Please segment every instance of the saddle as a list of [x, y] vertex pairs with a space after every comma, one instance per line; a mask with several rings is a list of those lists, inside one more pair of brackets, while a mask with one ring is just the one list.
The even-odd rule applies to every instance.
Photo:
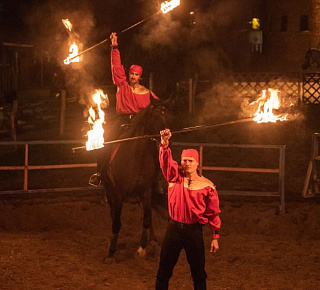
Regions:
[[[113, 180], [112, 175], [109, 169], [109, 167], [117, 152], [119, 148], [120, 144], [118, 143], [113, 149], [109, 152], [108, 153], [99, 171], [99, 172], [93, 174], [89, 179], [89, 185], [91, 185], [97, 187], [103, 186], [102, 185], [103, 180], [101, 172], [106, 169], [108, 173], [110, 179], [113, 184]], [[131, 127], [131, 121], [134, 117], [136, 115], [132, 114], [124, 114], [118, 116], [118, 121], [120, 124], [120, 131], [119, 129], [120, 134], [115, 138], [121, 138], [126, 131]]]

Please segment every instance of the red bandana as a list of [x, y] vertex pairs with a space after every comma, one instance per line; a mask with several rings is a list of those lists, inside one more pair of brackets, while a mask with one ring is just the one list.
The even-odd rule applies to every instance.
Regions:
[[138, 65], [132, 65], [130, 68], [129, 72], [131, 73], [132, 72], [138, 73], [141, 77], [143, 71], [142, 67]]
[[199, 155], [197, 150], [195, 149], [186, 149], [182, 151], [181, 158], [182, 160], [185, 157], [192, 157], [197, 161], [195, 162], [199, 163]]

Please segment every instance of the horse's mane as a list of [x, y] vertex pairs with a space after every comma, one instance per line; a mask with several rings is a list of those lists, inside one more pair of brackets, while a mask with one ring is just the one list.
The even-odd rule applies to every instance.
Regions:
[[145, 129], [148, 124], [148, 122], [152, 121], [149, 117], [152, 112], [157, 108], [161, 106], [164, 106], [164, 102], [161, 100], [154, 100], [150, 105], [143, 109], [135, 116], [131, 122], [130, 128], [128, 130], [124, 135], [123, 137], [129, 137], [141, 134], [146, 134]]

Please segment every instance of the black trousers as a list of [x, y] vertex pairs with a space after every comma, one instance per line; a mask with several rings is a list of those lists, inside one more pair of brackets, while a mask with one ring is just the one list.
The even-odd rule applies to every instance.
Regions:
[[187, 260], [189, 264], [194, 284], [194, 289], [201, 290], [206, 290], [206, 281], [207, 275], [205, 269], [205, 253], [202, 226], [203, 225], [197, 224], [188, 225], [175, 222], [176, 221], [169, 220], [164, 239], [160, 255], [160, 259], [156, 283], [156, 290], [163, 290], [168, 289], [169, 281], [173, 273], [173, 270], [178, 260], [181, 250], [184, 249], [186, 253]]

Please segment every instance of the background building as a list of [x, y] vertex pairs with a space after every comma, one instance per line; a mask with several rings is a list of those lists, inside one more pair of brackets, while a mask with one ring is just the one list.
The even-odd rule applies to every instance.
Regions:
[[309, 47], [319, 48], [320, 38], [320, 0], [297, 0], [293, 1], [289, 0], [284, 0], [274, 1], [268, 0], [266, 1], [249, 1], [252, 8], [249, 10], [252, 16], [260, 19], [260, 27], [262, 31], [263, 37], [262, 51], [251, 51], [250, 55], [243, 59], [249, 59], [246, 63], [242, 63], [242, 67], [246, 70], [293, 72], [297, 72], [301, 71], [301, 65], [304, 58], [305, 54]]

